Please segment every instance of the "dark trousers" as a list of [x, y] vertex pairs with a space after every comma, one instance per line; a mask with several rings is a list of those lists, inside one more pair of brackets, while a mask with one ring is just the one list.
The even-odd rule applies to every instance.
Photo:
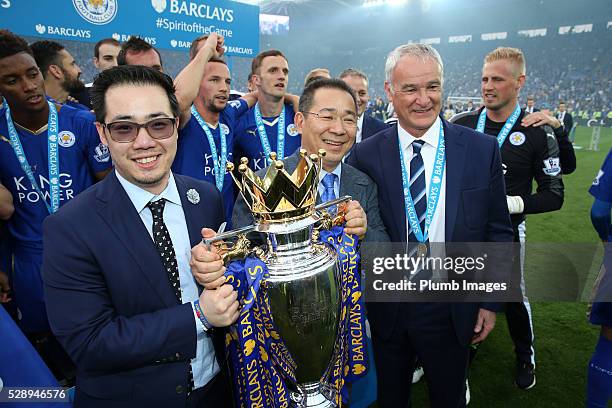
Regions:
[[219, 373], [203, 387], [195, 390], [187, 397], [186, 408], [229, 408], [233, 407], [233, 402], [232, 393], [228, 383], [223, 375]]
[[381, 338], [373, 329], [372, 336], [378, 383], [378, 407], [383, 408], [402, 408], [410, 406], [411, 382], [416, 358], [418, 358], [425, 371], [425, 376], [428, 386], [430, 403], [432, 408], [465, 407], [465, 382], [468, 364], [469, 348], [459, 343], [453, 326], [449, 304], [439, 303], [403, 303], [399, 305], [398, 317], [390, 338]]
[[534, 358], [533, 341], [533, 336], [532, 323], [530, 315], [529, 304], [521, 302], [514, 302], [505, 304], [506, 312], [506, 317], [509, 331], [514, 344], [517, 361], [524, 363], [535, 364]]

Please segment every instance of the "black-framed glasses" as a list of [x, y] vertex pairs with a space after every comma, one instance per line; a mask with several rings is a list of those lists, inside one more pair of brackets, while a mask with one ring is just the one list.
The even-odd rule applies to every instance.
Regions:
[[174, 134], [177, 118], [170, 118], [162, 117], [160, 118], [156, 118], [144, 123], [139, 123], [128, 121], [117, 121], [105, 124], [105, 123], [100, 124], [107, 129], [113, 141], [120, 143], [127, 143], [132, 142], [136, 139], [141, 128], [145, 128], [151, 138], [159, 140], [171, 137]]
[[356, 128], [358, 123], [357, 116], [353, 114], [349, 114], [341, 116], [336, 112], [324, 109], [319, 112], [311, 112], [305, 111], [301, 113], [306, 114], [310, 114], [315, 116], [315, 117], [323, 122], [330, 124], [334, 122], [339, 119], [342, 124], [345, 128]]

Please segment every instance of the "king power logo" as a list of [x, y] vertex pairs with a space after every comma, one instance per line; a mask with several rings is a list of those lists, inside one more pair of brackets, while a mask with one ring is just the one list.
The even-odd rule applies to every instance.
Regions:
[[[41, 201], [41, 195], [36, 191], [35, 187], [31, 184], [26, 176], [22, 176], [20, 177], [13, 177], [13, 179], [17, 193], [17, 200], [21, 203], [37, 203]], [[59, 177], [60, 195], [60, 201], [67, 201], [75, 197], [74, 189], [72, 189], [73, 181], [71, 175], [66, 173], [60, 173]], [[50, 184], [48, 178], [42, 175], [38, 175], [36, 181], [41, 190], [45, 201], [49, 202], [50, 198]]]

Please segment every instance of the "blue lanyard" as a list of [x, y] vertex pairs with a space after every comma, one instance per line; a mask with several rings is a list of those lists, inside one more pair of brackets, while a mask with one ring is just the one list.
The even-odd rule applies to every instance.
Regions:
[[443, 124], [440, 123], [439, 139], [435, 159], [433, 170], [431, 177], [429, 190], [427, 196], [427, 204], [426, 217], [424, 231], [421, 230], [419, 219], [414, 206], [413, 200], [411, 196], [409, 180], [404, 160], [404, 156], [402, 147], [398, 137], [402, 175], [403, 189], [406, 215], [411, 228], [417, 240], [423, 244], [428, 240], [429, 229], [439, 201], [445, 165], [445, 146]]
[[54, 104], [47, 100], [49, 106], [48, 127], [48, 168], [50, 199], [50, 205], [45, 199], [44, 195], [35, 179], [33, 172], [26, 157], [18, 135], [12, 120], [8, 104], [5, 99], [4, 104], [6, 108], [5, 114], [11, 145], [24, 172], [30, 182], [45, 204], [50, 214], [54, 213], [58, 210], [60, 205], [59, 162], [58, 139], [58, 114]]
[[[270, 157], [271, 149], [259, 107], [259, 103], [256, 103], [254, 110], [255, 122], [264, 152], [266, 163], [271, 164]], [[278, 132], [277, 139], [277, 146], [276, 153], [279, 160], [284, 158], [285, 123], [285, 108], [283, 104], [283, 108], [279, 117], [277, 127]]]
[[225, 169], [227, 161], [227, 146], [226, 135], [220, 121], [219, 122], [219, 126], [221, 149], [220, 157], [218, 156], [215, 142], [212, 133], [207, 125], [194, 106], [192, 106], [191, 109], [192, 116], [194, 116], [202, 129], [203, 129], [207, 137], [211, 152], [213, 163], [216, 186], [219, 191], [222, 191], [224, 182], [225, 173]]
[[[508, 135], [516, 122], [521, 112], [521, 108], [517, 102], [515, 109], [502, 128], [497, 137], [499, 148], [501, 148]], [[486, 108], [483, 108], [479, 116], [477, 126], [475, 130], [482, 133], [485, 133], [486, 112]]]

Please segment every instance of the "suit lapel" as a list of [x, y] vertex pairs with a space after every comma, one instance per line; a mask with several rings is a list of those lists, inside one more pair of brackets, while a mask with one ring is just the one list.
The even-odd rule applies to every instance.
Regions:
[[393, 223], [393, 227], [396, 233], [395, 237], [400, 239], [398, 242], [406, 242], [406, 219], [404, 205], [403, 186], [401, 176], [401, 168], [399, 152], [399, 145], [397, 125], [395, 125], [384, 132], [384, 142], [378, 144], [380, 151], [379, 162], [381, 163], [382, 175], [386, 188], [391, 209], [392, 219], [402, 221]]
[[[187, 198], [187, 192], [190, 188], [186, 184], [184, 179], [178, 175], [174, 174], [177, 189], [179, 193], [189, 235], [191, 247], [192, 247], [202, 241], [201, 230], [203, 226], [203, 223], [200, 216], [198, 216], [198, 211], [204, 211], [199, 205], [191, 203]], [[205, 200], [205, 198], [201, 196], [200, 200]], [[198, 219], [202, 222], [198, 223]]]
[[161, 261], [159, 253], [155, 245], [134, 206], [124, 189], [119, 182], [113, 171], [100, 183], [104, 183], [97, 195], [97, 204], [99, 213], [122, 244], [125, 252], [130, 255], [145, 279], [150, 283], [167, 307], [175, 306], [177, 301], [170, 287], [165, 269]]
[[447, 121], [442, 121], [444, 127], [446, 151], [446, 187], [445, 218], [445, 241], [452, 241], [460, 195], [460, 188], [465, 164], [466, 150], [465, 140], [461, 136], [455, 129], [450, 129]]

